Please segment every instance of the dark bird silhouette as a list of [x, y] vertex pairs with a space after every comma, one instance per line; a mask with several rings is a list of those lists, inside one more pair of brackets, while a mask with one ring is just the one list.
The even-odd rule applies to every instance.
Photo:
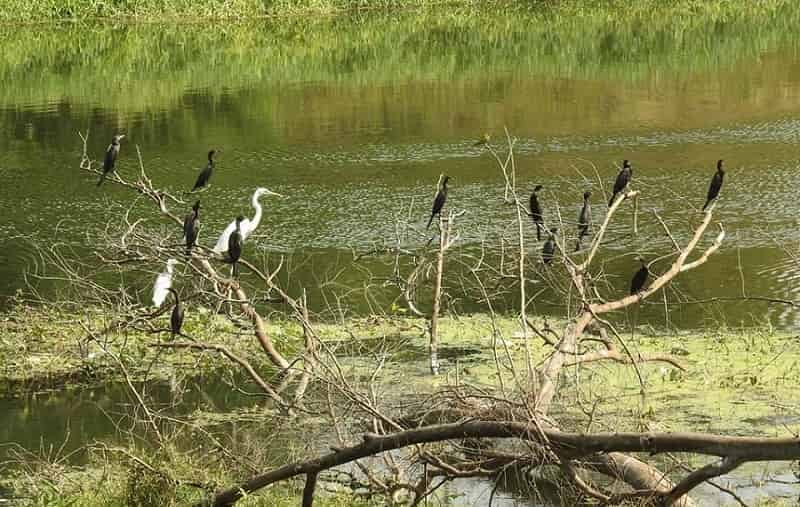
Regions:
[[613, 188], [613, 192], [610, 200], [609, 201], [609, 207], [612, 205], [616, 196], [626, 188], [629, 183], [632, 176], [632, 169], [630, 164], [628, 160], [624, 160], [622, 168], [618, 174]]
[[537, 185], [533, 190], [530, 197], [530, 213], [536, 227], [537, 235], [537, 241], [541, 241], [541, 228], [544, 226], [542, 210], [538, 198], [537, 193], [543, 188], [542, 185]]
[[166, 289], [172, 293], [175, 300], [175, 303], [172, 311], [170, 320], [171, 328], [171, 338], [173, 341], [176, 335], [181, 336], [181, 330], [184, 320], [184, 313], [177, 291], [171, 288]]
[[192, 211], [186, 215], [183, 225], [184, 236], [186, 244], [186, 255], [190, 257], [192, 247], [195, 246], [198, 238], [200, 225], [199, 217], [200, 201], [198, 200], [192, 207]]
[[638, 259], [641, 263], [641, 267], [634, 275], [631, 281], [630, 294], [633, 295], [639, 293], [644, 287], [649, 275], [649, 270], [643, 258], [639, 257]]
[[446, 201], [448, 191], [447, 184], [449, 180], [449, 176], [444, 176], [441, 185], [440, 189], [438, 191], [434, 201], [430, 218], [425, 229], [429, 228], [435, 216], [440, 215]]
[[205, 186], [209, 181], [212, 175], [214, 167], [214, 158], [216, 151], [211, 149], [208, 153], [208, 163], [204, 169], [199, 174], [192, 190], [193, 192]]
[[554, 228], [550, 232], [548, 238], [544, 244], [542, 250], [542, 260], [545, 265], [551, 265], [555, 252], [556, 246], [555, 240], [555, 236], [558, 230]]
[[473, 145], [474, 147], [483, 146], [489, 143], [491, 139], [491, 137], [488, 133], [484, 133], [482, 137], [477, 140]]
[[228, 253], [230, 261], [233, 265], [233, 276], [238, 277], [239, 272], [238, 261], [241, 257], [243, 246], [243, 239], [241, 229], [241, 223], [245, 220], [245, 216], [239, 215], [236, 219], [236, 227], [229, 237], [228, 242]]
[[723, 168], [723, 160], [717, 160], [717, 170], [712, 178], [707, 195], [707, 201], [701, 210], [705, 211], [712, 201], [718, 197], [723, 183], [725, 172]]
[[583, 195], [584, 202], [578, 217], [578, 235], [575, 252], [576, 251], [580, 250], [581, 244], [583, 237], [587, 235], [589, 231], [591, 218], [591, 207], [590, 203], [591, 191], [585, 191]]
[[125, 136], [123, 133], [118, 135], [114, 135], [111, 142], [106, 151], [103, 166], [103, 172], [97, 184], [98, 188], [102, 184], [109, 173], [115, 170], [115, 166], [120, 150], [120, 142]]

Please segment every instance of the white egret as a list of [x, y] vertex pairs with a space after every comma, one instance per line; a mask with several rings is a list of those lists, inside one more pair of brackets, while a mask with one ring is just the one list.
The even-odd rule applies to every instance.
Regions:
[[159, 274], [155, 282], [153, 289], [152, 301], [154, 306], [160, 307], [166, 298], [172, 285], [172, 278], [174, 267], [178, 262], [176, 259], [168, 259], [165, 271]]
[[[262, 207], [258, 200], [263, 194], [281, 197], [283, 196], [266, 188], [260, 187], [254, 193], [252, 199], [252, 205], [255, 210], [255, 213], [252, 219], [244, 218], [241, 222], [241, 235], [243, 241], [259, 226], [262, 215]], [[233, 220], [226, 228], [220, 236], [213, 250], [217, 253], [222, 254], [228, 250], [228, 244], [230, 236], [237, 227], [237, 220]]]

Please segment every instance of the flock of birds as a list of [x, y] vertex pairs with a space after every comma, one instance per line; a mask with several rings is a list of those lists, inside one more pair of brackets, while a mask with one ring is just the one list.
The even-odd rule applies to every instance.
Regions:
[[[542, 189], [542, 185], [536, 185], [531, 194], [529, 204], [529, 213], [535, 225], [537, 234], [537, 240], [541, 242], [541, 232], [543, 228], [548, 232], [548, 236], [542, 247], [541, 255], [543, 264], [547, 266], [551, 265], [556, 252], [556, 236], [558, 229], [554, 228], [547, 229], [544, 223], [542, 207], [539, 201], [538, 194]], [[585, 191], [583, 195], [583, 204], [579, 212], [577, 224], [577, 240], [575, 250], [579, 252], [583, 238], [589, 234], [591, 214], [591, 191]], [[615, 180], [608, 206], [611, 207], [618, 196], [624, 198], [624, 193], [631, 180], [633, 171], [629, 160], [624, 160], [621, 168]], [[723, 160], [717, 160], [716, 171], [712, 177], [702, 211], [706, 210], [711, 203], [718, 198], [723, 184], [725, 172], [723, 165]], [[440, 216], [448, 195], [448, 188], [449, 176], [445, 176], [442, 180], [434, 201], [427, 227], [429, 227], [436, 216]], [[644, 288], [650, 273], [648, 267], [643, 258], [637, 257], [643, 266], [635, 273], [631, 281], [630, 291], [631, 295], [638, 293]], [[488, 137], [480, 141], [476, 145], [486, 144]]]
[[[231, 264], [234, 278], [239, 276], [238, 262], [241, 257], [245, 240], [259, 225], [262, 215], [262, 209], [259, 200], [262, 195], [283, 196], [262, 187], [255, 190], [251, 202], [255, 212], [252, 219], [239, 215], [224, 229], [213, 248], [214, 252], [221, 255]], [[184, 314], [178, 293], [172, 287], [173, 272], [178, 260], [172, 258], [167, 260], [165, 271], [158, 275], [153, 287], [152, 303], [156, 308], [161, 307], [169, 293], [173, 293], [174, 303], [170, 321], [172, 336], [180, 335], [184, 319]], [[543, 265], [550, 266], [555, 256], [557, 228], [546, 228], [542, 208], [537, 195], [542, 189], [542, 185], [536, 185], [531, 194], [529, 204], [529, 212], [536, 228], [537, 240], [541, 241], [541, 232], [543, 228], [549, 233], [541, 252]], [[182, 223], [187, 256], [191, 256], [191, 251], [197, 244], [200, 228], [200, 201], [197, 199]], [[97, 184], [98, 188], [115, 169], [120, 150], [120, 142], [126, 135], [114, 135], [105, 153], [102, 172]], [[583, 204], [578, 215], [576, 251], [580, 250], [582, 239], [589, 234], [591, 213], [591, 192], [587, 191], [583, 195]], [[617, 197], [624, 198], [626, 190], [632, 178], [633, 170], [629, 161], [625, 159], [615, 180], [608, 206], [612, 206]], [[444, 176], [440, 183], [426, 228], [429, 228], [435, 218], [440, 216], [447, 200], [449, 176]], [[722, 160], [717, 160], [717, 169], [711, 180], [703, 212], [719, 196], [725, 173]], [[209, 150], [207, 166], [199, 174], [191, 192], [198, 191], [209, 184], [214, 169], [216, 150]], [[643, 258], [639, 257], [642, 266], [634, 275], [631, 281], [630, 294], [636, 294], [643, 289], [650, 274]], [[478, 143], [485, 143], [487, 138]]]
[[[247, 218], [242, 215], [237, 216], [222, 232], [213, 248], [214, 253], [222, 255], [225, 261], [232, 264], [233, 277], [239, 277], [239, 261], [243, 251], [244, 242], [259, 226], [263, 212], [259, 199], [264, 195], [283, 196], [266, 188], [260, 187], [255, 190], [251, 202], [255, 212], [252, 218]], [[152, 303], [157, 308], [161, 307], [170, 293], [174, 296], [174, 304], [170, 320], [172, 336], [180, 335], [184, 319], [184, 313], [178, 292], [172, 288], [174, 270], [179, 261], [170, 257], [166, 264], [165, 270], [158, 275], [153, 286]], [[187, 256], [191, 256], [192, 249], [197, 246], [200, 229], [200, 201], [196, 200], [183, 222], [183, 233]], [[111, 173], [115, 171], [121, 147], [120, 142], [125, 136], [124, 134], [114, 135], [105, 153], [101, 175], [97, 184], [98, 188]], [[216, 150], [210, 150], [207, 155], [208, 163], [198, 175], [191, 192], [196, 192], [209, 184], [214, 169]]]

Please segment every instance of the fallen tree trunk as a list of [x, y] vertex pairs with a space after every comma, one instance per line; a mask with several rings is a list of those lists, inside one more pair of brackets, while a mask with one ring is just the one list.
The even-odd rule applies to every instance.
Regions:
[[[468, 438], [515, 438], [536, 443], [544, 450], [551, 451], [563, 459], [577, 459], [589, 457], [589, 461], [615, 471], [614, 475], [627, 475], [626, 480], [629, 484], [640, 483], [645, 491], [628, 495], [662, 497], [665, 504], [671, 505], [697, 484], [699, 475], [706, 480], [731, 470], [730, 463], [740, 464], [749, 461], [783, 461], [800, 459], [800, 438], [775, 438], [733, 437], [695, 433], [608, 433], [584, 434], [542, 429], [536, 425], [517, 422], [467, 421], [467, 422], [429, 426], [385, 435], [365, 434], [361, 443], [347, 448], [336, 449], [332, 452], [314, 459], [292, 463], [252, 478], [245, 482], [217, 494], [209, 504], [218, 507], [230, 506], [246, 495], [272, 484], [301, 475], [314, 477], [323, 471], [364, 458], [413, 445]], [[632, 458], [618, 454], [622, 452], [644, 452], [654, 454], [669, 452], [684, 452], [723, 458], [723, 463], [716, 467], [708, 466], [687, 476], [685, 481], [672, 486], [660, 476], [654, 478], [664, 483], [654, 491], [652, 477], [637, 464], [649, 467], [640, 461], [628, 462]], [[308, 499], [310, 493], [306, 492], [303, 497]]]

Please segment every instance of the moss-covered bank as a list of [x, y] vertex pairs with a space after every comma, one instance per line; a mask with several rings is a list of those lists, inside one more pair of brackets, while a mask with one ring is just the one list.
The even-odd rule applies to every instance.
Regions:
[[[686, 430], [769, 434], [781, 422], [791, 421], [796, 409], [794, 391], [800, 380], [800, 341], [795, 335], [763, 328], [743, 329], [718, 329], [677, 334], [643, 330], [628, 334], [625, 339], [632, 354], [671, 354], [686, 369], [682, 371], [665, 362], [642, 363], [639, 368], [646, 394], [642, 399], [636, 370], [626, 363], [595, 362], [565, 371], [561, 410], [568, 413], [575, 408], [575, 396], [598, 400], [597, 413], [620, 419], [612, 424], [619, 429], [627, 421], [640, 422], [656, 414], [670, 413], [669, 417], [657, 417], [656, 426], [665, 431]], [[184, 351], [161, 353], [151, 345], [168, 338], [169, 334], [131, 331], [109, 335], [107, 352], [95, 342], [87, 341], [83, 323], [106, 324], [101, 315], [59, 314], [20, 306], [0, 319], [0, 397], [14, 396], [35, 390], [58, 390], [70, 384], [111, 382], [120, 379], [117, 357], [123, 361], [133, 379], [147, 372], [150, 379], [167, 379], [190, 364], [192, 373], [218, 372], [232, 368], [219, 354]], [[488, 387], [497, 386], [495, 354], [513, 359], [517, 368], [523, 368], [524, 346], [514, 317], [498, 317], [493, 321], [487, 314], [444, 318], [441, 325], [441, 354], [446, 374], [434, 379], [428, 373], [426, 322], [405, 317], [360, 318], [338, 323], [315, 323], [316, 331], [354, 377], [371, 372], [377, 350], [387, 361], [379, 381], [386, 387], [402, 380], [404, 396], [411, 393], [423, 395], [451, 382], [457, 373], [461, 380]], [[198, 308], [183, 328], [193, 338], [222, 345], [246, 357], [268, 378], [273, 369], [251, 334], [206, 309]], [[294, 321], [271, 321], [266, 329], [281, 350], [291, 358], [302, 344], [302, 330]], [[534, 364], [540, 363], [551, 350], [536, 337], [530, 341]], [[493, 340], [493, 323], [497, 331]]]
[[[573, 429], [598, 431], [607, 430], [697, 431], [753, 435], [783, 435], [800, 425], [800, 412], [794, 392], [800, 379], [800, 341], [793, 335], [766, 329], [719, 329], [678, 334], [647, 331], [626, 332], [623, 336], [634, 357], [641, 353], [672, 354], [686, 370], [682, 371], [666, 363], [640, 364], [645, 396], [632, 366], [602, 361], [565, 369], [554, 416]], [[369, 379], [378, 356], [386, 359], [376, 388], [383, 396], [419, 399], [456, 380], [491, 389], [498, 384], [493, 345], [507, 370], [509, 356], [520, 371], [524, 371], [524, 347], [515, 318], [473, 315], [445, 318], [442, 324], [442, 352], [445, 374], [435, 379], [428, 374], [424, 321], [402, 317], [355, 319], [340, 323], [315, 323], [315, 329], [337, 356], [349, 379]], [[31, 474], [6, 474], [0, 491], [35, 493], [29, 505], [178, 505], [196, 500], [204, 493], [195, 486], [170, 482], [159, 473], [175, 478], [191, 477], [202, 485], [228, 485], [250, 472], [206, 462], [210, 449], [187, 455], [179, 441], [168, 438], [169, 444], [154, 451], [136, 440], [88, 442], [87, 458], [75, 466], [67, 459], [38, 463], [34, 468], [59, 480], [34, 487]], [[63, 389], [68, 382], [110, 382], [120, 376], [113, 360], [94, 344], [87, 344], [80, 322], [105, 323], [101, 314], [72, 315], [19, 307], [0, 320], [0, 385], [6, 384], [5, 396], [18, 394], [27, 389]], [[193, 411], [184, 417], [193, 427], [226, 433], [229, 424], [236, 425], [236, 444], [250, 450], [263, 447], [262, 438], [272, 421], [260, 398], [253, 398], [249, 408], [217, 406]], [[252, 359], [260, 370], [269, 372], [254, 338], [208, 310], [196, 309], [184, 328], [193, 337], [222, 343]], [[154, 358], [155, 350], [148, 346], [168, 335], [128, 332], [109, 336], [109, 350], [125, 360], [132, 374], [139, 377]], [[231, 367], [216, 354], [175, 353], [161, 355], [152, 373], [163, 379], [190, 365], [194, 372], [211, 371], [216, 375]], [[307, 441], [293, 441], [287, 433], [277, 453], [258, 453], [260, 470], [283, 463], [296, 453], [309, 452]], [[272, 321], [267, 328], [281, 349], [289, 351], [301, 345], [301, 330], [291, 321]], [[292, 484], [247, 499], [243, 505], [296, 505], [299, 492]], [[320, 505], [331, 507], [369, 504], [345, 494], [324, 499]], [[551, 349], [536, 338], [529, 341], [534, 363], [540, 363]], [[322, 432], [311, 420], [302, 431], [306, 440]], [[146, 469], [131, 458], [135, 454], [159, 472]], [[582, 411], [591, 406], [591, 423]], [[550, 325], [558, 330], [560, 323], [550, 320]]]

